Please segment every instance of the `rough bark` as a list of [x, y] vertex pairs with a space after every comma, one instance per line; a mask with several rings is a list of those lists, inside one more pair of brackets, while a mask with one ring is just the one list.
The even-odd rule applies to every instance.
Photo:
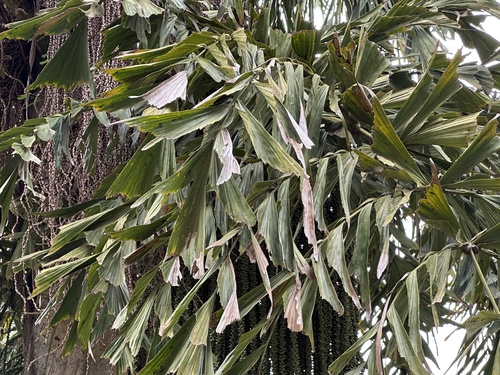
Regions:
[[113, 374], [113, 368], [109, 364], [108, 360], [101, 358], [104, 351], [111, 340], [107, 339], [101, 340], [92, 347], [92, 357], [88, 351], [82, 350], [79, 346], [75, 347], [70, 354], [62, 357], [62, 349], [70, 329], [68, 323], [63, 323], [55, 328], [48, 331], [44, 329], [43, 324], [35, 324], [36, 315], [31, 315], [25, 314], [25, 318], [23, 322], [23, 331], [25, 350], [25, 375], [57, 374], [68, 375]]
[[[34, 286], [33, 281], [37, 270], [29, 270], [17, 275], [15, 285], [17, 294], [23, 301], [23, 348], [25, 363], [25, 374], [34, 375], [46, 374], [71, 375], [96, 374], [110, 374], [114, 372], [113, 367], [101, 356], [112, 338], [111, 334], [92, 345], [92, 352], [82, 350], [79, 346], [75, 347], [69, 355], [61, 357], [64, 344], [71, 328], [72, 323], [67, 321], [54, 328], [47, 327], [50, 316], [37, 323], [40, 314], [57, 287], [45, 295], [32, 301], [27, 298]], [[94, 173], [86, 173], [82, 152], [78, 146], [81, 137], [89, 123], [89, 117], [84, 115], [72, 129], [69, 144], [71, 157], [63, 160], [60, 171], [56, 169], [52, 143], [41, 145], [36, 152], [42, 161], [39, 167], [33, 166], [32, 173], [35, 190], [46, 198], [37, 202], [41, 210], [51, 210], [78, 203], [90, 198], [92, 192], [104, 177], [117, 165], [131, 157], [127, 148], [114, 151], [110, 156], [106, 156], [106, 148], [112, 135], [103, 126], [99, 131], [99, 144]], [[55, 54], [64, 41], [66, 37], [58, 35], [39, 41], [33, 47], [30, 41], [5, 40], [0, 43], [0, 130], [5, 130], [21, 124], [28, 118], [51, 115], [63, 111], [66, 93], [52, 88], [46, 88], [38, 92], [31, 92], [27, 101], [19, 99], [40, 68], [37, 57], [46, 52], [49, 59]], [[40, 2], [9, 0], [0, 5], [0, 31], [5, 29], [5, 24], [32, 16], [37, 8], [45, 8], [55, 6], [56, 0], [48, 0]], [[91, 64], [97, 60], [102, 46], [102, 39], [99, 33], [103, 26], [116, 18], [120, 11], [120, 3], [111, 1], [104, 4], [105, 12], [103, 17], [89, 20], [89, 32]], [[61, 224], [58, 220], [39, 222], [29, 221], [24, 223], [31, 230], [36, 231], [47, 246]], [[96, 86], [100, 93], [113, 87], [112, 79], [102, 73], [94, 77]], [[85, 87], [73, 90], [70, 94], [73, 98], [84, 100], [89, 99], [89, 89]], [[18, 197], [27, 205], [34, 201], [30, 191], [21, 186]], [[10, 152], [5, 151], [0, 156], [0, 162], [3, 166], [10, 158]], [[30, 110], [26, 110], [28, 102]]]

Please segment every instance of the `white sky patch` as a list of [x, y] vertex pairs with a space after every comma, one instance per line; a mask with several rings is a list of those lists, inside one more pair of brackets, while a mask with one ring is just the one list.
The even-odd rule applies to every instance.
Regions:
[[[456, 51], [462, 48], [462, 54], [465, 58], [464, 62], [472, 63], [473, 62], [480, 63], [479, 57], [476, 51], [465, 47], [457, 34], [454, 39], [448, 38], [444, 40], [439, 36], [437, 36], [440, 42], [448, 49], [449, 53], [453, 55]], [[482, 24], [483, 30], [490, 35], [498, 40], [500, 39], [496, 36], [498, 33], [494, 31], [500, 27], [500, 21], [492, 16], [488, 16]]]
[[[429, 344], [432, 349], [437, 361], [439, 365], [439, 370], [432, 361], [428, 361], [429, 366], [432, 370], [432, 374], [436, 375], [453, 374], [457, 374], [458, 368], [457, 363], [450, 368], [458, 353], [465, 334], [465, 330], [456, 330], [456, 327], [449, 324], [442, 327], [434, 328], [435, 336], [435, 348], [433, 348], [432, 338]], [[451, 370], [447, 371], [449, 367]]]

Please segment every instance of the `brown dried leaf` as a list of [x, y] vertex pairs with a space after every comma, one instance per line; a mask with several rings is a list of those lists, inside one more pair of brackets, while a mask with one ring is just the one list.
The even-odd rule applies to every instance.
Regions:
[[316, 279], [316, 276], [314, 270], [308, 263], [295, 244], [293, 244], [294, 253], [295, 259], [297, 265], [298, 271], [302, 274], [306, 275], [309, 279], [314, 280]]
[[240, 314], [237, 300], [236, 291], [236, 287], [234, 287], [233, 292], [231, 296], [227, 305], [226, 306], [218, 324], [216, 328], [216, 333], [222, 333], [229, 324], [240, 319]]
[[300, 116], [299, 123], [295, 120], [290, 112], [286, 110], [289, 118], [294, 128], [302, 143], [306, 148], [310, 149], [314, 144], [309, 137], [307, 133], [307, 126], [305, 117], [304, 110], [302, 103], [301, 102], [300, 109]]
[[216, 184], [219, 185], [227, 181], [231, 177], [233, 173], [240, 174], [240, 168], [239, 164], [237, 160], [233, 155], [233, 145], [229, 131], [225, 128], [222, 128], [221, 132], [217, 136], [215, 147], [218, 154], [221, 159], [223, 166], [222, 170]]
[[173, 264], [170, 270], [167, 280], [172, 286], [178, 286], [179, 282], [182, 278], [182, 274], [180, 270], [180, 258], [181, 257], [177, 256], [174, 259]]
[[205, 272], [204, 257], [204, 251], [201, 251], [194, 260], [193, 263], [192, 270], [193, 278], [195, 279], [199, 279], [203, 276]]
[[240, 315], [237, 298], [237, 284], [233, 264], [228, 256], [220, 269], [217, 281], [219, 289], [220, 301], [224, 309], [223, 313], [216, 329], [216, 333], [222, 333], [228, 325], [235, 321], [240, 319]]
[[299, 278], [297, 275], [295, 284], [291, 288], [290, 296], [288, 302], [284, 315], [287, 320], [287, 324], [289, 329], [294, 332], [298, 332], [302, 331], [303, 327], [302, 311], [301, 302], [301, 283]]
[[277, 120], [276, 118], [278, 128], [283, 139], [286, 144], [290, 144], [292, 140], [287, 134], [285, 130], [283, 125], [279, 119], [278, 117]]

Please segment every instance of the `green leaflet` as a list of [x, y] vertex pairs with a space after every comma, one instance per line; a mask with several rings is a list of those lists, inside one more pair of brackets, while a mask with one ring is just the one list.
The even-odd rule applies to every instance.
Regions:
[[[210, 152], [205, 159], [193, 167], [192, 173], [196, 176], [196, 183], [192, 184], [187, 197], [184, 202], [177, 218], [169, 240], [167, 253], [170, 255], [178, 255], [182, 253], [183, 259], [188, 267], [192, 267], [195, 261], [199, 256], [203, 257], [204, 244], [205, 238], [205, 228], [206, 184], [211, 166], [212, 162], [211, 158], [214, 153]], [[197, 264], [199, 271], [203, 273], [203, 264]]]
[[107, 92], [104, 96], [86, 103], [85, 105], [93, 107], [97, 111], [104, 112], [102, 111], [112, 112], [129, 109], [143, 102], [142, 96], [153, 87], [150, 86], [140, 87], [130, 84], [122, 84]]
[[46, 251], [46, 255], [41, 259], [41, 263], [47, 266], [53, 264], [57, 262], [65, 261], [74, 258], [79, 258], [90, 254], [94, 248], [88, 244], [86, 238], [83, 237], [72, 241], [68, 243], [55, 253], [51, 254], [48, 254], [49, 250]]
[[64, 320], [69, 319], [74, 319], [80, 308], [80, 298], [82, 290], [82, 285], [84, 281], [85, 277], [85, 272], [80, 272], [78, 276], [72, 283], [56, 312], [51, 319], [50, 324], [53, 327], [57, 325]]
[[86, 20], [80, 22], [76, 29], [70, 35], [70, 36], [44, 68], [30, 87], [30, 89], [46, 85], [51, 85], [68, 90], [77, 85], [91, 82], [91, 76], [89, 64], [87, 26]]
[[94, 110], [96, 117], [93, 118], [87, 127], [78, 146], [83, 154], [83, 158], [86, 172], [94, 176], [96, 172], [95, 169], [96, 165], [95, 163], [98, 151], [99, 121], [97, 115], [103, 114]]
[[141, 17], [147, 18], [155, 14], [161, 14], [164, 10], [153, 3], [149, 0], [123, 0], [122, 6], [125, 13], [129, 16], [137, 15]]
[[118, 287], [125, 284], [125, 277], [124, 256], [132, 246], [132, 242], [127, 242], [121, 243], [115, 240], [106, 240], [105, 236], [98, 245], [102, 245], [102, 249], [97, 260], [100, 266], [98, 272], [100, 279], [105, 280], [111, 285]]
[[[284, 267], [289, 270], [293, 270], [295, 262], [292, 233], [291, 232], [291, 222], [289, 193], [290, 189], [290, 180], [286, 179], [280, 186], [278, 190], [278, 204], [279, 208], [278, 219], [278, 227], [279, 241], [281, 245], [282, 256], [275, 256], [279, 259], [282, 258]], [[273, 263], [278, 264], [274, 257], [273, 258]]]
[[356, 80], [362, 85], [369, 87], [371, 87], [375, 81], [386, 68], [389, 64], [389, 62], [381, 52], [376, 44], [368, 40], [368, 34], [365, 29], [361, 29], [361, 34], [359, 40], [359, 45], [356, 58], [355, 71]]
[[78, 322], [74, 320], [71, 325], [71, 328], [67, 336], [67, 338], [62, 349], [61, 357], [63, 357], [71, 353], [78, 340], [77, 329], [77, 324]]
[[291, 115], [294, 119], [299, 119], [301, 109], [304, 98], [304, 70], [303, 65], [299, 64], [295, 66], [290, 62], [288, 61], [284, 63], [286, 83], [286, 87], [285, 106], [289, 111]]
[[242, 74], [235, 79], [225, 83], [222, 87], [209, 96], [201, 102], [196, 105], [196, 108], [206, 108], [211, 106], [219, 99], [225, 96], [229, 96], [243, 90], [248, 86], [250, 82], [253, 77], [253, 72], [247, 72]]
[[36, 35], [46, 35], [61, 34], [69, 31], [77, 24], [86, 19], [84, 11], [90, 9], [90, 4], [86, 4], [81, 0], [70, 0], [62, 2], [63, 6], [59, 6], [32, 18], [8, 24], [9, 30], [0, 33], [0, 40], [6, 38], [23, 39], [28, 40], [32, 38]]
[[6, 225], [9, 218], [9, 213], [12, 197], [17, 183], [18, 173], [18, 168], [22, 162], [19, 156], [15, 156], [0, 170], [0, 204], [1, 210], [0, 229], [0, 233], [3, 234]]
[[337, 167], [339, 172], [339, 187], [341, 200], [344, 213], [348, 226], [350, 223], [350, 197], [352, 182], [353, 174], [356, 166], [358, 158], [357, 154], [344, 153], [342, 154], [338, 154], [336, 159], [337, 163]]
[[253, 115], [241, 102], [237, 102], [236, 107], [244, 123], [246, 131], [249, 135], [256, 152], [263, 162], [267, 163], [284, 173], [292, 173], [299, 176], [306, 177], [304, 170], [300, 166], [280, 145], [265, 129], [261, 123]]
[[[144, 146], [137, 150], [114, 181], [105, 194], [110, 197], [120, 194], [128, 198], [140, 196], [146, 192], [152, 187], [155, 177], [161, 168], [160, 164], [161, 160], [158, 156], [161, 152], [165, 142], [159, 142], [144, 150]], [[143, 145], [146, 145], [156, 138], [150, 134], [143, 140]]]
[[192, 330], [190, 334], [190, 340], [193, 345], [205, 345], [206, 347], [209, 338], [209, 334], [210, 322], [214, 305], [216, 293], [214, 292], [212, 295], [203, 305], [196, 313], [196, 323]]
[[496, 134], [498, 122], [495, 118], [487, 123], [465, 151], [460, 156], [444, 174], [440, 180], [441, 184], [445, 184], [453, 182], [459, 178], [463, 174], [469, 171], [469, 169], [478, 164], [486, 158], [496, 152], [500, 149], [500, 139]]
[[16, 154], [18, 154], [26, 163], [31, 161], [37, 164], [41, 163], [40, 159], [32, 153], [31, 148], [35, 140], [35, 136], [27, 136], [21, 135], [20, 138], [21, 143], [16, 142], [12, 143], [12, 148]]
[[328, 260], [330, 264], [340, 277], [345, 291], [352, 299], [355, 305], [361, 310], [361, 305], [358, 296], [352, 284], [348, 270], [345, 256], [344, 245], [342, 235], [343, 227], [343, 223], [332, 231], [332, 236], [327, 238], [325, 251], [327, 254]]
[[378, 100], [375, 100], [373, 104], [374, 112], [374, 121], [375, 123], [372, 129], [374, 137], [373, 143], [371, 147], [374, 152], [379, 155], [387, 158], [394, 162], [400, 168], [407, 171], [408, 173], [417, 184], [419, 186], [427, 185], [427, 180], [418, 167], [401, 140], [396, 133], [392, 125], [386, 115], [381, 105]]
[[474, 135], [477, 125], [477, 118], [479, 113], [464, 116], [462, 115], [454, 119], [448, 120], [439, 119], [439, 121], [431, 121], [425, 124], [417, 133], [405, 138], [403, 143], [406, 145], [437, 145], [455, 147], [467, 147], [469, 141]]
[[[162, 335], [171, 331], [178, 321], [196, 294], [198, 290], [204, 283], [214, 272], [220, 268], [224, 260], [224, 257], [219, 257], [205, 273], [189, 291], [179, 303], [176, 307], [172, 314], [168, 316], [167, 321], [161, 325], [160, 330], [160, 334]], [[193, 320], [192, 324], [194, 325], [194, 315], [192, 315]], [[154, 364], [150, 365], [155, 367], [158, 363]]]
[[481, 30], [471, 24], [465, 20], [460, 20], [459, 22], [461, 27], [456, 30], [457, 34], [460, 35], [465, 47], [470, 48], [474, 48], [477, 52], [482, 62], [485, 64], [495, 57], [500, 45], [496, 38]]
[[190, 345], [182, 354], [178, 361], [174, 367], [177, 368], [177, 374], [198, 375], [200, 372], [200, 364], [206, 349], [201, 345], [193, 346], [195, 345]]
[[314, 270], [317, 280], [319, 291], [322, 298], [328, 301], [335, 311], [341, 316], [344, 312], [344, 307], [340, 301], [334, 286], [331, 280], [330, 275], [327, 268], [325, 263], [321, 255], [320, 255], [317, 262], [313, 261], [313, 266]]
[[335, 46], [334, 43], [328, 43], [327, 47], [329, 51], [329, 57], [328, 61], [331, 68], [335, 75], [335, 78], [347, 88], [357, 84], [356, 78], [350, 68], [351, 68], [344, 60], [342, 53], [346, 51], [341, 46]]
[[176, 139], [182, 136], [222, 120], [229, 112], [230, 106], [223, 105], [199, 109], [193, 109], [182, 111], [156, 115], [142, 116], [120, 121], [119, 123], [126, 123], [130, 126], [136, 126], [143, 132], [150, 132], [154, 134], [159, 138]]
[[396, 341], [398, 345], [398, 350], [402, 357], [406, 359], [412, 372], [418, 375], [424, 375], [428, 374], [421, 361], [418, 357], [413, 348], [410, 340], [399, 315], [395, 308], [393, 303], [387, 313], [387, 318], [393, 330]]
[[432, 56], [436, 48], [436, 41], [428, 27], [426, 28], [419, 26], [415, 26], [413, 29], [415, 41], [418, 50], [421, 58], [420, 59], [423, 65], [423, 68], [426, 69], [429, 65], [429, 61], [431, 61]]
[[131, 203], [125, 203], [80, 220], [62, 226], [60, 231], [53, 240], [49, 254], [52, 254], [56, 252], [60, 249], [67, 243], [83, 233], [82, 232], [105, 226], [117, 220], [128, 213], [130, 210]]
[[303, 285], [302, 284], [301, 295], [302, 308], [303, 328], [302, 333], [310, 338], [311, 350], [315, 350], [314, 332], [313, 319], [313, 315], [315, 308], [318, 292], [318, 281], [306, 278]]
[[492, 228], [490, 228], [476, 236], [471, 242], [477, 245], [482, 246], [488, 248], [493, 248], [495, 249], [500, 247], [500, 222]]
[[371, 41], [380, 41], [381, 39], [385, 39], [387, 34], [396, 34], [409, 29], [415, 25], [433, 25], [437, 23], [441, 25], [445, 25], [454, 26], [453, 22], [442, 14], [437, 12], [434, 12], [424, 7], [415, 5], [405, 1], [396, 3], [384, 16], [377, 14], [373, 21], [369, 24], [368, 29]]
[[155, 302], [156, 291], [155, 289], [128, 319], [122, 328], [122, 334], [118, 337], [124, 337], [125, 342], [127, 342], [131, 350], [131, 354], [135, 357], [139, 351], [142, 344], [144, 332], [145, 328], [149, 321], [154, 302]]
[[409, 334], [412, 346], [414, 351], [421, 362], [424, 360], [422, 345], [422, 339], [420, 333], [420, 327], [421, 323], [420, 319], [420, 290], [418, 280], [418, 270], [410, 273], [405, 283], [407, 292], [408, 304], [408, 314], [409, 318], [408, 322], [409, 328]]
[[16, 142], [21, 143], [21, 136], [28, 136], [32, 134], [40, 126], [48, 125], [46, 118], [27, 119], [21, 126], [14, 127], [6, 130], [0, 133], [0, 151], [6, 150], [12, 147], [12, 143]]
[[491, 323], [500, 320], [500, 315], [492, 311], [485, 310], [479, 312], [475, 315], [470, 317], [465, 321], [464, 326], [466, 330], [467, 334], [467, 338], [469, 339], [475, 335], [480, 331], [485, 328]]
[[[267, 291], [262, 283], [248, 292], [238, 299], [238, 305], [240, 309], [240, 315], [242, 319], [246, 315], [267, 295]], [[270, 278], [270, 284], [276, 298], [276, 305], [280, 302], [279, 300], [283, 294], [284, 290], [294, 281], [293, 279], [294, 273], [287, 271], [281, 271], [274, 276]], [[223, 312], [219, 311], [216, 315], [220, 316]], [[278, 309], [274, 309], [273, 314], [280, 310]]]
[[[297, 143], [302, 144], [308, 149], [312, 147], [313, 145], [312, 141], [309, 138], [307, 132], [306, 124], [299, 124], [284, 105], [275, 97], [274, 98], [273, 103], [268, 100], [269, 105], [274, 111], [274, 107], [276, 108], [275, 113], [277, 119], [284, 130], [285, 136], [290, 138]], [[303, 108], [301, 108], [302, 114], [303, 112]]]
[[325, 194], [326, 180], [326, 175], [328, 166], [329, 158], [323, 158], [319, 160], [318, 167], [315, 178], [315, 182], [313, 190], [314, 215], [318, 224], [318, 230], [325, 231], [326, 227], [326, 224], [324, 220], [323, 206], [324, 206], [326, 198]]
[[122, 56], [123, 59], [138, 60], [144, 62], [161, 61], [178, 58], [182, 58], [197, 50], [202, 46], [208, 45], [213, 43], [217, 40], [217, 35], [211, 32], [205, 31], [192, 33], [180, 42], [175, 44], [143, 50], [143, 49], [128, 53]]
[[236, 293], [236, 283], [233, 262], [227, 257], [218, 272], [217, 282], [221, 305], [225, 309], [229, 303], [231, 299], [232, 295]]
[[361, 336], [356, 342], [331, 364], [328, 370], [333, 375], [339, 375], [352, 358], [358, 354], [361, 347], [377, 333], [379, 325], [379, 323], [377, 323], [368, 331]]
[[291, 35], [291, 43], [293, 51], [301, 58], [308, 62], [311, 62], [314, 55], [319, 44], [319, 40], [320, 36], [316, 30], [302, 30]]
[[[227, 167], [227, 173], [225, 182], [219, 183], [220, 176], [222, 176], [220, 165], [220, 163], [216, 162], [212, 164], [211, 177], [212, 184], [215, 185], [217, 196], [229, 216], [238, 223], [242, 222], [251, 226], [255, 225], [256, 219], [255, 214], [241, 191], [239, 186], [233, 174], [238, 172]], [[230, 165], [233, 163], [237, 163], [237, 160], [232, 157], [233, 148], [231, 144], [227, 151], [231, 157], [224, 162]]]
[[380, 162], [366, 154], [358, 150], [353, 150], [358, 156], [358, 161], [361, 167], [362, 171], [369, 172], [376, 174], [379, 174], [385, 177], [390, 178], [396, 179], [408, 182], [412, 182], [413, 180], [411, 176], [403, 169], [388, 166]]
[[269, 32], [269, 46], [275, 50], [275, 57], [285, 57], [289, 55], [291, 46], [291, 35], [287, 33], [282, 32], [281, 30], [275, 29], [271, 29]]
[[255, 225], [256, 217], [239, 188], [233, 177], [232, 176], [229, 180], [222, 184], [216, 186], [217, 196], [220, 200], [228, 214], [237, 222], [242, 222], [251, 226]]
[[430, 290], [430, 295], [432, 303], [440, 303], [442, 300], [446, 292], [446, 290], [451, 259], [452, 254], [450, 249], [442, 250], [442, 251], [429, 257], [427, 261], [427, 267], [429, 274], [430, 279], [432, 282]]
[[471, 177], [464, 180], [459, 181], [450, 183], [444, 185], [445, 188], [454, 189], [474, 189], [481, 190], [500, 191], [500, 178], [491, 178], [485, 175], [481, 176], [482, 175], [476, 175]]
[[83, 301], [77, 314], [78, 325], [77, 330], [78, 336], [83, 348], [87, 348], [87, 347], [90, 342], [91, 335], [93, 328], [93, 324], [96, 317], [95, 314], [102, 300], [102, 296], [101, 292], [96, 294], [91, 294], [87, 295]]
[[312, 155], [316, 154], [319, 148], [320, 136], [320, 127], [323, 121], [322, 116], [329, 90], [328, 85], [322, 83], [320, 75], [315, 74], [312, 79], [312, 85], [306, 105], [305, 111], [307, 116], [307, 133], [314, 145], [312, 149]]
[[160, 267], [157, 265], [143, 275], [136, 283], [135, 287], [129, 300], [127, 309], [127, 313], [130, 313], [135, 306], [139, 301], [140, 299], [144, 297], [144, 293], [149, 285], [154, 276], [156, 275]]
[[366, 313], [368, 317], [371, 315], [371, 306], [370, 279], [368, 274], [366, 271], [369, 265], [369, 246], [371, 238], [371, 214], [373, 203], [371, 202], [365, 205], [364, 205], [359, 214], [356, 229], [356, 240], [354, 246], [354, 252], [350, 266], [355, 274], [359, 279], [361, 299], [365, 307]]
[[[165, 196], [181, 189], [192, 181], [200, 170], [200, 166], [208, 167], [211, 164], [206, 162], [211, 160], [213, 143], [211, 142], [206, 142], [200, 146], [197, 152], [192, 153], [183, 166], [173, 174], [164, 180], [158, 183], [152, 188], [141, 196], [132, 206], [132, 208], [139, 206], [156, 194], [162, 194]], [[206, 167], [206, 170], [202, 170], [203, 174], [211, 169], [207, 168]]]
[[428, 70], [424, 74], [420, 79], [416, 87], [412, 91], [410, 96], [404, 103], [398, 112], [393, 122], [394, 129], [399, 134], [404, 133], [408, 125], [424, 104], [431, 86], [432, 78]]
[[427, 189], [424, 197], [419, 202], [417, 213], [427, 222], [432, 225], [439, 228], [452, 236], [456, 236], [459, 229], [459, 225], [457, 219], [452, 211], [439, 182], [432, 182]]
[[[264, 288], [265, 288], [271, 303], [271, 309], [268, 314], [268, 317], [270, 317], [273, 307], [273, 297], [272, 290], [267, 269], [269, 263], [262, 249], [253, 232], [251, 232], [251, 239], [252, 245], [253, 255], [258, 266], [259, 272], [263, 282]], [[236, 280], [233, 281], [236, 283]]]
[[246, 356], [241, 360], [233, 365], [232, 365], [230, 369], [226, 371], [225, 375], [238, 375], [245, 374], [252, 369], [252, 368], [257, 362], [261, 356], [265, 354], [269, 345], [265, 344], [257, 348], [252, 350], [250, 354]]
[[202, 58], [198, 58], [196, 61], [201, 67], [215, 82], [228, 81], [235, 78], [235, 71], [232, 67], [228, 66], [220, 66], [215, 64], [209, 60]]
[[[403, 126], [403, 130], [401, 133], [401, 138], [404, 139], [408, 136], [415, 134], [420, 130], [429, 116], [448, 99], [462, 87], [458, 79], [457, 68], [462, 58], [460, 50], [454, 57], [445, 70], [437, 83], [429, 95], [422, 94], [420, 100], [424, 99], [425, 101], [416, 112], [415, 116], [411, 120], [406, 126]], [[403, 107], [400, 112], [401, 114], [404, 110]]]
[[227, 355], [223, 362], [219, 367], [215, 375], [221, 375], [225, 374], [227, 370], [231, 368], [249, 344], [254, 337], [259, 334], [267, 322], [264, 320], [257, 325], [252, 329], [241, 336], [236, 347]]
[[147, 239], [163, 228], [171, 221], [173, 221], [172, 214], [168, 214], [148, 224], [138, 225], [132, 226], [132, 227], [109, 233], [110, 238], [117, 239], [123, 241], [129, 240], [140, 241], [148, 240]]
[[257, 214], [258, 216], [258, 228], [263, 237], [264, 237], [267, 249], [272, 257], [275, 265], [283, 265], [283, 259], [282, 248], [280, 242], [278, 213], [277, 206], [273, 194], [269, 194], [259, 207]]
[[33, 298], [54, 285], [54, 283], [62, 278], [90, 265], [97, 259], [97, 255], [92, 255], [87, 257], [66, 263], [54, 266], [50, 268], [43, 270], [36, 278], [36, 287], [31, 294], [29, 298]]
[[500, 371], [500, 345], [497, 345], [496, 351], [495, 353], [494, 364], [493, 368], [492, 373], [499, 373]]
[[71, 118], [71, 114], [68, 113], [63, 115], [57, 115], [51, 116], [46, 118], [49, 126], [53, 129], [54, 133], [53, 139], [54, 141], [54, 156], [56, 168], [58, 171], [60, 170], [63, 157], [63, 153], [71, 161], [71, 154], [69, 149], [70, 137]]
[[368, 127], [373, 123], [373, 110], [372, 105], [366, 94], [365, 89], [361, 84], [357, 84], [350, 87], [346, 90], [342, 96], [344, 105], [344, 107], [354, 119], [358, 120], [361, 123]]

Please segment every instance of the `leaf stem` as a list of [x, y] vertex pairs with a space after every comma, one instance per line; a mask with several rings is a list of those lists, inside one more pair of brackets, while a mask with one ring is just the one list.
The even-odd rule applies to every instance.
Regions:
[[472, 259], [477, 272], [485, 289], [485, 291], [493, 306], [493, 308], [496, 314], [500, 314], [500, 310], [490, 289], [487, 283], [481, 270], [478, 262], [476, 258], [474, 253], [471, 251], [469, 255], [470, 255]]

